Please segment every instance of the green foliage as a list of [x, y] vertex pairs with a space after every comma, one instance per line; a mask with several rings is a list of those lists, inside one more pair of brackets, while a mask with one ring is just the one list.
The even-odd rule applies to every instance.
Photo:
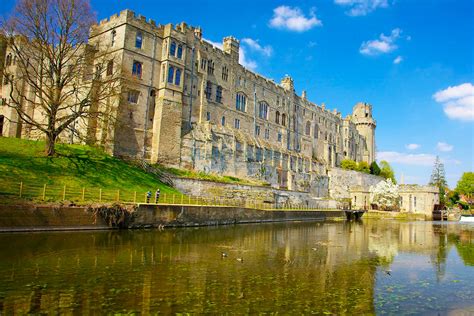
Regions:
[[382, 177], [384, 177], [386, 179], [391, 179], [394, 184], [396, 184], [397, 183], [395, 177], [394, 171], [388, 162], [384, 160], [383, 159], [380, 163], [380, 168], [381, 170], [379, 175]]
[[370, 168], [370, 173], [374, 175], [380, 175], [381, 171], [381, 170], [376, 161], [375, 160], [371, 163]]
[[447, 195], [447, 203], [449, 206], [453, 206], [459, 203], [460, 197], [458, 192], [454, 190], [451, 191], [449, 191]]
[[445, 193], [447, 186], [447, 182], [445, 176], [444, 164], [440, 161], [439, 156], [437, 156], [434, 165], [431, 177], [429, 184], [433, 186], [435, 186], [439, 188], [439, 192], [440, 204], [443, 205], [446, 203], [446, 198]]
[[172, 174], [179, 177], [192, 179], [203, 180], [226, 183], [246, 184], [253, 185], [269, 185], [263, 182], [246, 180], [231, 176], [222, 176], [211, 173], [207, 173], [202, 171], [197, 171], [168, 167], [163, 166], [159, 165], [154, 165], [159, 169]]
[[64, 185], [91, 188], [97, 188], [143, 192], [160, 188], [162, 193], [179, 193], [178, 191], [160, 182], [155, 176], [125, 162], [110, 156], [99, 149], [90, 146], [57, 144], [57, 156], [47, 158], [44, 153], [44, 142], [0, 137], [0, 181], [21, 181], [31, 184]]
[[362, 161], [358, 163], [357, 167], [357, 171], [358, 171], [369, 174], [370, 172], [370, 168], [367, 162], [363, 161]]
[[474, 172], [464, 172], [462, 176], [458, 182], [455, 190], [457, 193], [470, 197], [474, 196]]
[[357, 163], [354, 161], [349, 159], [345, 159], [341, 161], [341, 167], [342, 169], [351, 170], [357, 170]]

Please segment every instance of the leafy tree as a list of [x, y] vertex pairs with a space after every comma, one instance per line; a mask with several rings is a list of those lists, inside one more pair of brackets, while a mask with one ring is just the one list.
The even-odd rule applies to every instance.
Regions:
[[384, 181], [380, 181], [377, 185], [370, 187], [370, 197], [371, 203], [378, 205], [381, 210], [393, 210], [397, 209], [399, 204], [400, 198], [398, 185], [394, 184], [390, 178]]
[[370, 168], [370, 173], [374, 175], [380, 175], [381, 170], [376, 161], [375, 160], [371, 163]]
[[370, 168], [367, 162], [363, 161], [362, 161], [358, 163], [357, 167], [357, 171], [363, 172], [366, 173], [370, 173]]
[[429, 183], [430, 185], [438, 187], [439, 191], [440, 205], [444, 205], [446, 201], [445, 196], [447, 185], [445, 174], [444, 164], [440, 161], [439, 156], [437, 156], [434, 165], [430, 181]]
[[385, 178], [386, 179], [391, 179], [392, 183], [396, 184], [396, 180], [395, 178], [394, 171], [388, 162], [384, 160], [383, 159], [380, 163], [380, 167], [381, 171], [380, 172], [380, 176]]
[[461, 194], [466, 196], [470, 198], [474, 196], [474, 172], [464, 172], [462, 176], [458, 182], [455, 191], [459, 194]]
[[345, 159], [341, 161], [341, 166], [343, 169], [352, 170], [357, 170], [357, 163], [354, 161], [349, 159]]

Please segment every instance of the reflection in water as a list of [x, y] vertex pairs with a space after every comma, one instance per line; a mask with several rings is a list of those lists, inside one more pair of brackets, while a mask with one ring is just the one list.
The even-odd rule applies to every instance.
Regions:
[[[77, 313], [85, 310], [98, 313], [133, 312], [146, 314], [154, 312], [173, 313], [185, 312], [200, 313], [253, 313], [260, 312], [342, 314], [375, 314], [407, 312], [414, 313], [446, 313], [457, 310], [474, 311], [473, 295], [474, 273], [474, 227], [460, 224], [436, 224], [429, 222], [366, 221], [362, 223], [306, 223], [247, 225], [217, 228], [180, 229], [160, 231], [124, 231], [18, 234], [0, 234], [0, 313]], [[221, 257], [222, 252], [228, 253], [227, 257]]]

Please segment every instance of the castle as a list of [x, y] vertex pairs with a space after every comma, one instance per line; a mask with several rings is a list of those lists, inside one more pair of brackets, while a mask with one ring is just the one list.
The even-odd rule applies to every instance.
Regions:
[[[344, 158], [370, 163], [375, 160], [375, 133], [376, 123], [372, 116], [372, 105], [360, 102], [354, 106], [352, 114], [344, 118], [338, 111], [327, 109], [324, 104], [318, 105], [307, 100], [306, 93], [296, 94], [292, 77], [285, 76], [279, 84], [247, 69], [239, 64], [239, 41], [233, 37], [224, 37], [221, 49], [204, 40], [201, 29], [189, 26], [185, 23], [160, 25], [126, 9], [92, 27], [88, 43], [96, 57], [103, 52], [114, 58], [111, 67], [120, 70], [124, 79], [120, 86], [121, 96], [108, 101], [118, 119], [113, 126], [104, 126], [99, 123], [81, 122], [84, 131], [95, 133], [95, 139], [113, 155], [143, 158], [153, 163], [245, 178], [255, 178], [270, 183], [273, 187], [313, 193], [317, 196], [327, 196], [319, 189], [327, 187], [328, 170], [339, 165]], [[3, 104], [0, 108], [0, 132], [2, 136], [35, 138], [26, 125], [19, 123], [14, 111]], [[4, 65], [14, 73], [14, 57], [5, 46], [3, 50]], [[1, 91], [2, 103], [9, 103], [10, 87], [4, 84]]]

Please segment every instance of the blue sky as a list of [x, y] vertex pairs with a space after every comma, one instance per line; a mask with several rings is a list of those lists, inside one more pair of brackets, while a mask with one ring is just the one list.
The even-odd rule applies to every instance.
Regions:
[[[245, 58], [242, 62], [257, 72], [278, 82], [286, 74], [293, 76], [298, 94], [305, 89], [309, 99], [318, 104], [324, 102], [328, 108], [337, 108], [345, 115], [350, 113], [353, 105], [359, 101], [372, 103], [377, 124], [376, 137], [378, 157], [390, 161], [399, 180], [403, 174], [406, 183], [426, 184], [429, 180], [435, 155], [439, 155], [444, 163], [449, 184], [453, 188], [463, 171], [474, 171], [474, 0], [343, 0], [297, 1], [202, 1], [92, 0], [92, 4], [99, 20], [127, 8], [164, 24], [185, 21], [189, 24], [202, 27], [204, 38], [219, 43], [224, 36], [232, 35], [240, 39]], [[12, 8], [14, 0], [1, 0], [0, 13], [4, 14]]]

